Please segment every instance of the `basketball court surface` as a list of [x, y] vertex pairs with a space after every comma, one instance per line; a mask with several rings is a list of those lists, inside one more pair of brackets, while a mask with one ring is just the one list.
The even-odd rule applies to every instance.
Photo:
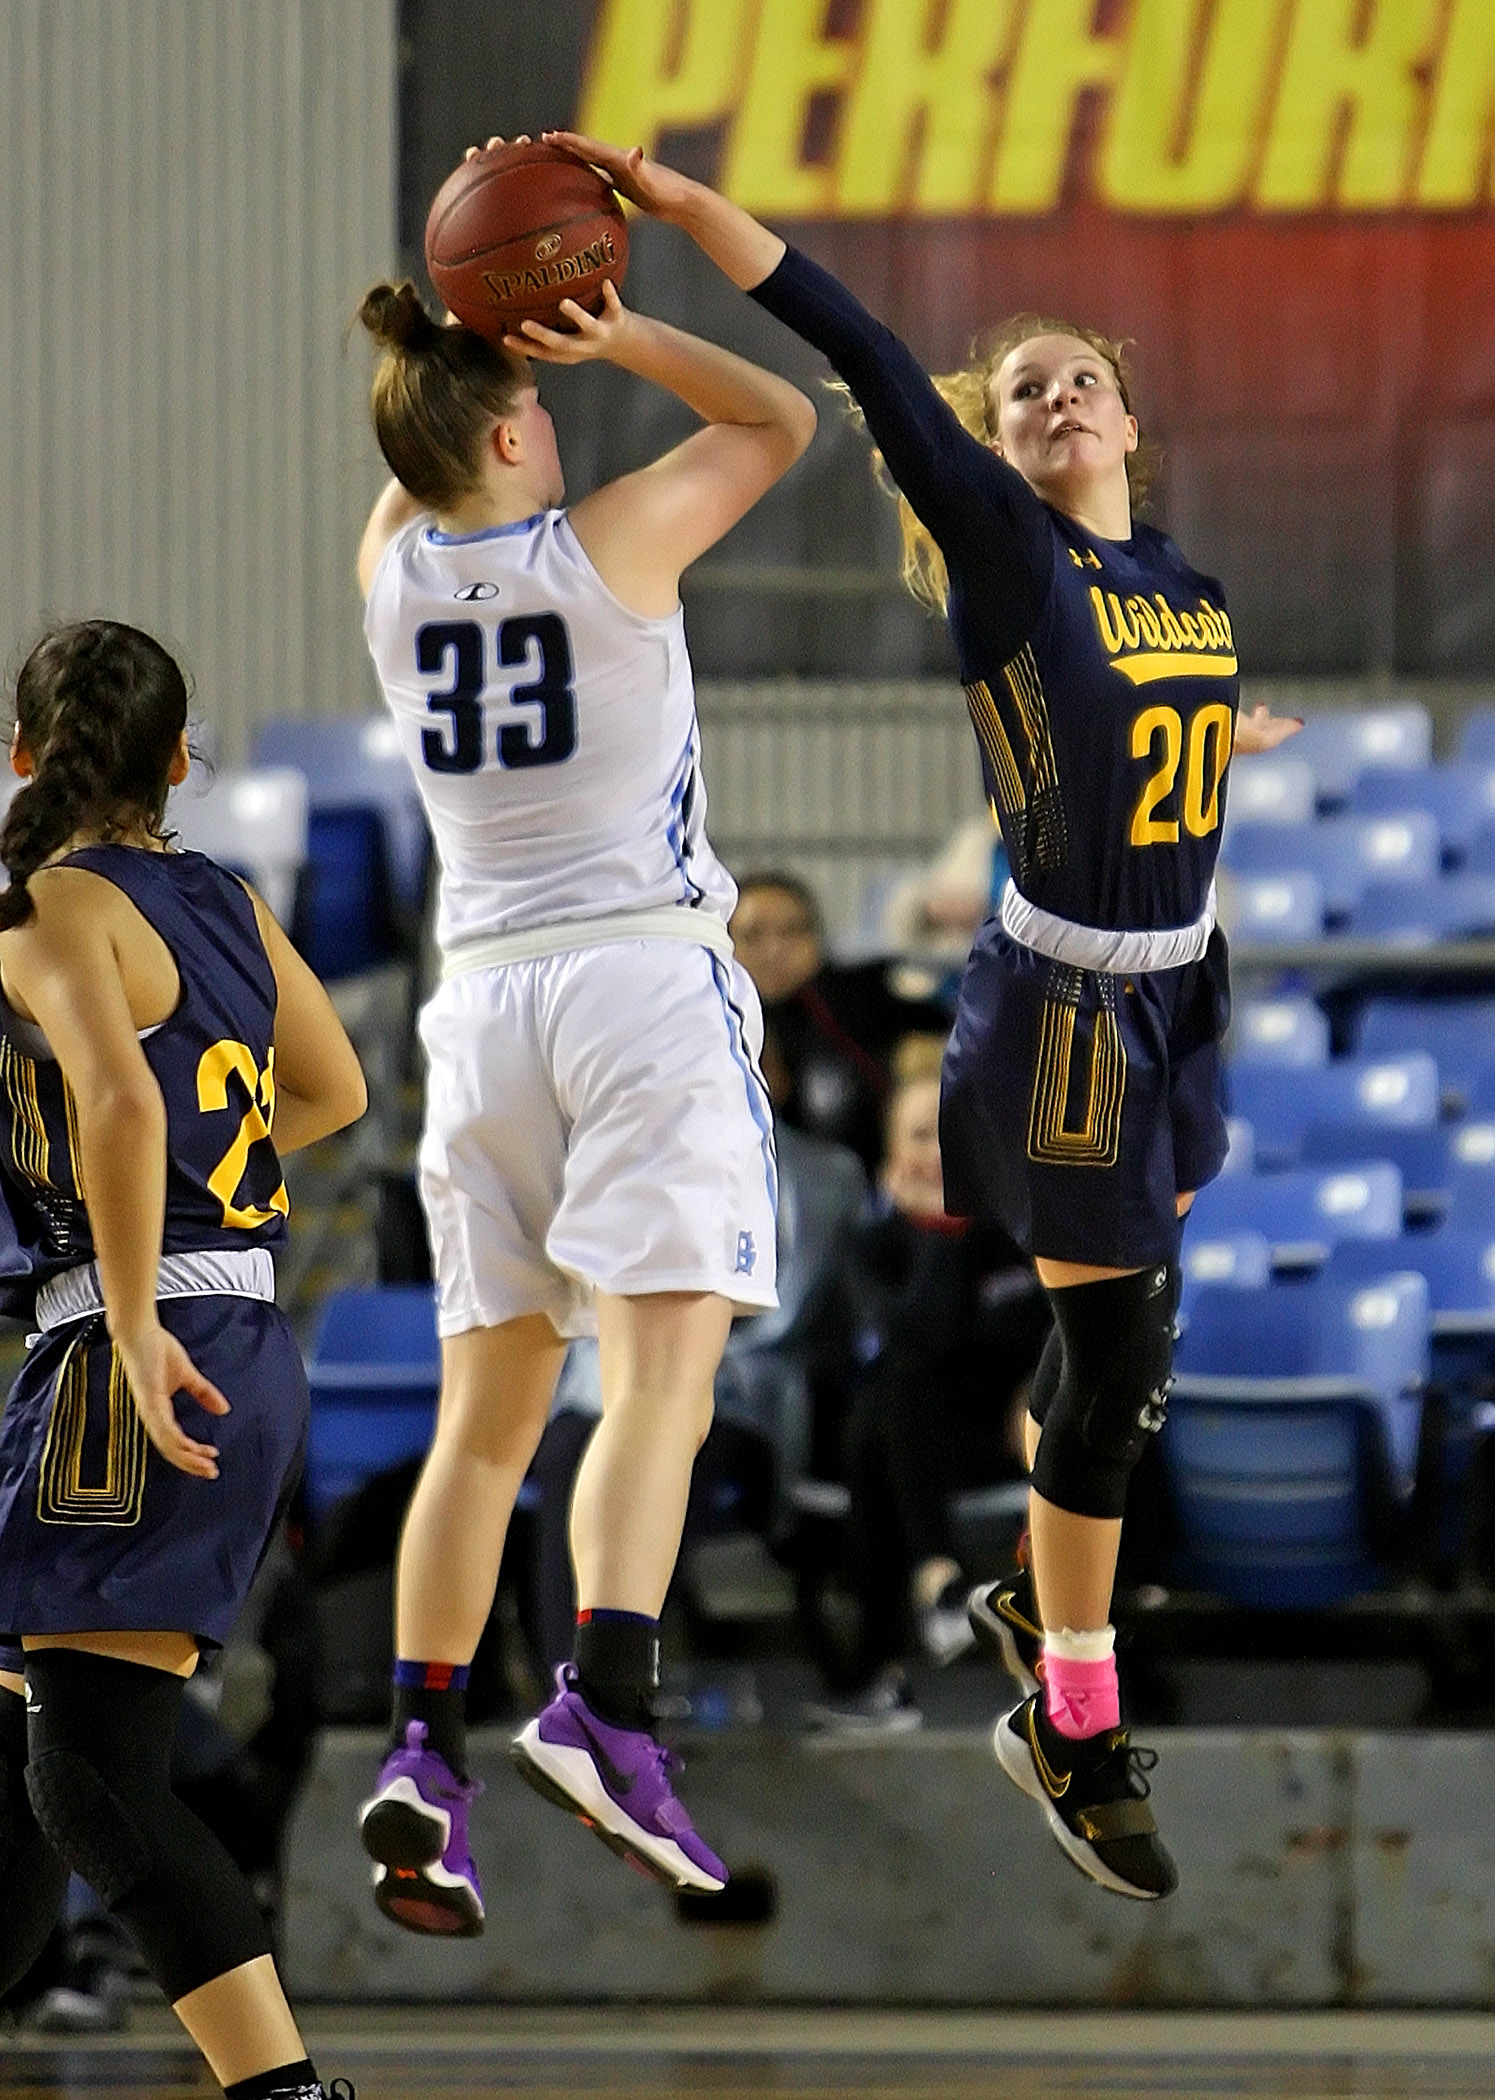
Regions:
[[[361, 2100], [412, 2100], [429, 2093], [456, 2100], [511, 2093], [547, 2100], [597, 2093], [698, 2100], [743, 2100], [772, 2093], [779, 2100], [939, 2100], [948, 2095], [991, 2100], [1244, 2100], [1412, 2100], [1469, 2100], [1495, 2092], [1495, 2017], [1331, 2012], [1320, 2015], [923, 2013], [578, 2011], [310, 2008], [304, 2026], [323, 2078], [347, 2077]], [[83, 2042], [10, 2042], [0, 2060], [0, 2100], [207, 2095], [218, 2089], [164, 2013], [138, 2016], [130, 2035]]]

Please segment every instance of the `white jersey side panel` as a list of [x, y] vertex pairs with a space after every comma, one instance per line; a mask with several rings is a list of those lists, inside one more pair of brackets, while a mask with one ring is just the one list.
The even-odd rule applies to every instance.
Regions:
[[619, 604], [593, 567], [562, 510], [524, 521], [462, 537], [440, 534], [426, 515], [394, 537], [374, 577], [364, 621], [369, 647], [431, 824], [441, 870], [437, 936], [440, 946], [615, 913], [674, 905], [730, 917], [736, 887], [707, 842], [693, 685], [680, 608], [665, 619], [644, 618]]

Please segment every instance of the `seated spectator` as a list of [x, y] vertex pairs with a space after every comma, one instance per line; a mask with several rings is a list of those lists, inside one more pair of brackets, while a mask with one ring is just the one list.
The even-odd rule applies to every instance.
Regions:
[[[857, 1157], [845, 1148], [780, 1123], [776, 1131], [778, 1158], [778, 1308], [735, 1321], [714, 1383], [714, 1422], [696, 1462], [685, 1532], [687, 1542], [714, 1528], [771, 1530], [789, 1483], [806, 1469], [816, 1393], [822, 1380], [839, 1381], [851, 1348], [847, 1306], [838, 1280], [845, 1239], [866, 1206], [867, 1182]], [[563, 1367], [552, 1414], [530, 1472], [539, 1489], [532, 1568], [535, 1646], [547, 1668], [570, 1657], [575, 1600], [568, 1544], [568, 1512], [574, 1475], [602, 1408], [596, 1341], [574, 1342]], [[761, 1065], [777, 1112], [788, 1072], [773, 1029], [767, 1031]]]
[[901, 1660], [915, 1644], [934, 1661], [947, 1662], [971, 1643], [963, 1602], [979, 1570], [963, 1567], [948, 1513], [953, 1493], [1023, 1475], [1021, 1428], [1027, 1387], [1048, 1329], [1048, 1308], [1029, 1263], [1000, 1231], [945, 1215], [938, 1138], [940, 1040], [925, 1037], [900, 1045], [877, 1209], [849, 1241], [848, 1277], [866, 1370], [854, 1391], [844, 1434], [845, 1473], [851, 1494], [849, 1572], [860, 1609], [859, 1684], [847, 1701], [810, 1708], [808, 1717], [827, 1727], [855, 1731], [918, 1725]]
[[856, 1151], [870, 1175], [875, 1172], [881, 1148], [882, 1119], [890, 1089], [890, 1055], [898, 1039], [915, 1030], [946, 1030], [950, 1013], [935, 1001], [901, 996], [887, 961], [840, 966], [825, 959], [823, 919], [812, 891], [796, 877], [774, 870], [744, 876], [730, 927], [738, 958], [757, 987], [766, 1019], [778, 1041], [787, 1072], [787, 1092], [774, 1100], [777, 1120]]

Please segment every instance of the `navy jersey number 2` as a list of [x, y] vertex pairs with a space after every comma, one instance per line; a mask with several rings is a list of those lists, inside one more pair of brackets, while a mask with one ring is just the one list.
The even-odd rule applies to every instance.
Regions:
[[[554, 612], [506, 618], [497, 629], [497, 663], [501, 672], [529, 666], [533, 653], [538, 655], [538, 676], [512, 687], [509, 698], [514, 707], [539, 706], [539, 720], [506, 721], [498, 730], [495, 753], [500, 766], [511, 769], [558, 764], [573, 756], [577, 741], [577, 714], [570, 640], [564, 621]], [[476, 621], [432, 622], [419, 628], [415, 637], [417, 668], [425, 675], [447, 674], [451, 681], [447, 688], [427, 695], [427, 710], [451, 717], [448, 725], [422, 732], [422, 754], [428, 769], [449, 773], [476, 772], [486, 759], [487, 735], [481, 695], [487, 682], [487, 633]]]

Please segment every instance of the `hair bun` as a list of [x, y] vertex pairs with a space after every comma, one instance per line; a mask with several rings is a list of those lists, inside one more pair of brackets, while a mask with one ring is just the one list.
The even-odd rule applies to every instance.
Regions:
[[380, 346], [410, 351], [424, 347], [439, 336], [439, 329], [422, 302], [413, 281], [406, 279], [397, 286], [387, 282], [378, 283], [369, 290], [359, 308], [358, 318]]

